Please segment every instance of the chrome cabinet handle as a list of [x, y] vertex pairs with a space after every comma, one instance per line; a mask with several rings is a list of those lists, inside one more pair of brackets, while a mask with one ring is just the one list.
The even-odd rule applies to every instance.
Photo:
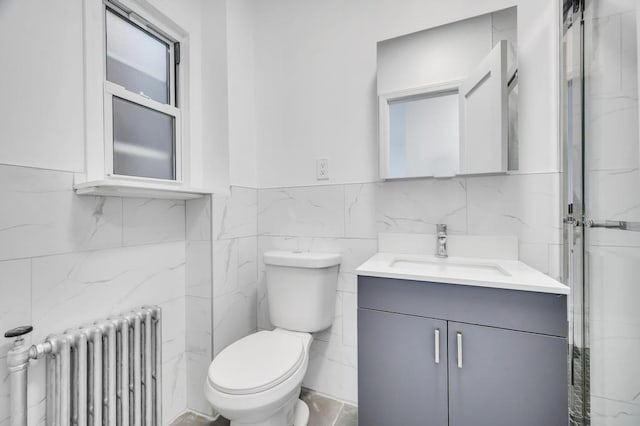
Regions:
[[462, 333], [458, 332], [457, 333], [457, 366], [460, 370], [463, 366], [463, 358], [462, 339]]
[[435, 364], [439, 364], [440, 362], [440, 330], [436, 329], [434, 333], [435, 343]]

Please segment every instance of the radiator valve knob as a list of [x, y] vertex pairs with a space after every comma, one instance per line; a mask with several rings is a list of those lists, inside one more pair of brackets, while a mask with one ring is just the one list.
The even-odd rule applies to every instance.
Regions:
[[4, 337], [7, 338], [13, 338], [20, 337], [29, 333], [33, 330], [33, 328], [30, 324], [25, 326], [20, 326], [9, 330], [5, 332]]

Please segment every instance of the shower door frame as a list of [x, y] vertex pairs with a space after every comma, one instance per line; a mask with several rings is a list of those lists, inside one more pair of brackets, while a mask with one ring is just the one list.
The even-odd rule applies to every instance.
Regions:
[[584, 182], [585, 115], [584, 20], [584, 0], [564, 0], [559, 2], [560, 12], [560, 111], [563, 185], [562, 189], [563, 229], [563, 280], [571, 289], [569, 316], [569, 403], [570, 425], [575, 426], [590, 426], [589, 353], [588, 307], [589, 303], [585, 271], [584, 219], [585, 215], [584, 208], [585, 193]]

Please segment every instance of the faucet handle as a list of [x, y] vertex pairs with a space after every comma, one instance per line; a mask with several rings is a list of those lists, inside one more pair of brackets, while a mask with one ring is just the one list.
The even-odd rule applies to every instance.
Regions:
[[447, 230], [447, 225], [445, 224], [438, 224], [436, 225], [437, 229], [437, 234], [444, 233], [446, 234]]

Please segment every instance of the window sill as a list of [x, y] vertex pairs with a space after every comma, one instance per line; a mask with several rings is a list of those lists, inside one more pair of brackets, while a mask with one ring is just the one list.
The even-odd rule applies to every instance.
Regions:
[[102, 180], [96, 180], [75, 184], [74, 189], [78, 195], [110, 196], [125, 197], [168, 199], [173, 199], [186, 200], [199, 198], [214, 192], [200, 188], [182, 187], [152, 183], [130, 182], [124, 181]]

